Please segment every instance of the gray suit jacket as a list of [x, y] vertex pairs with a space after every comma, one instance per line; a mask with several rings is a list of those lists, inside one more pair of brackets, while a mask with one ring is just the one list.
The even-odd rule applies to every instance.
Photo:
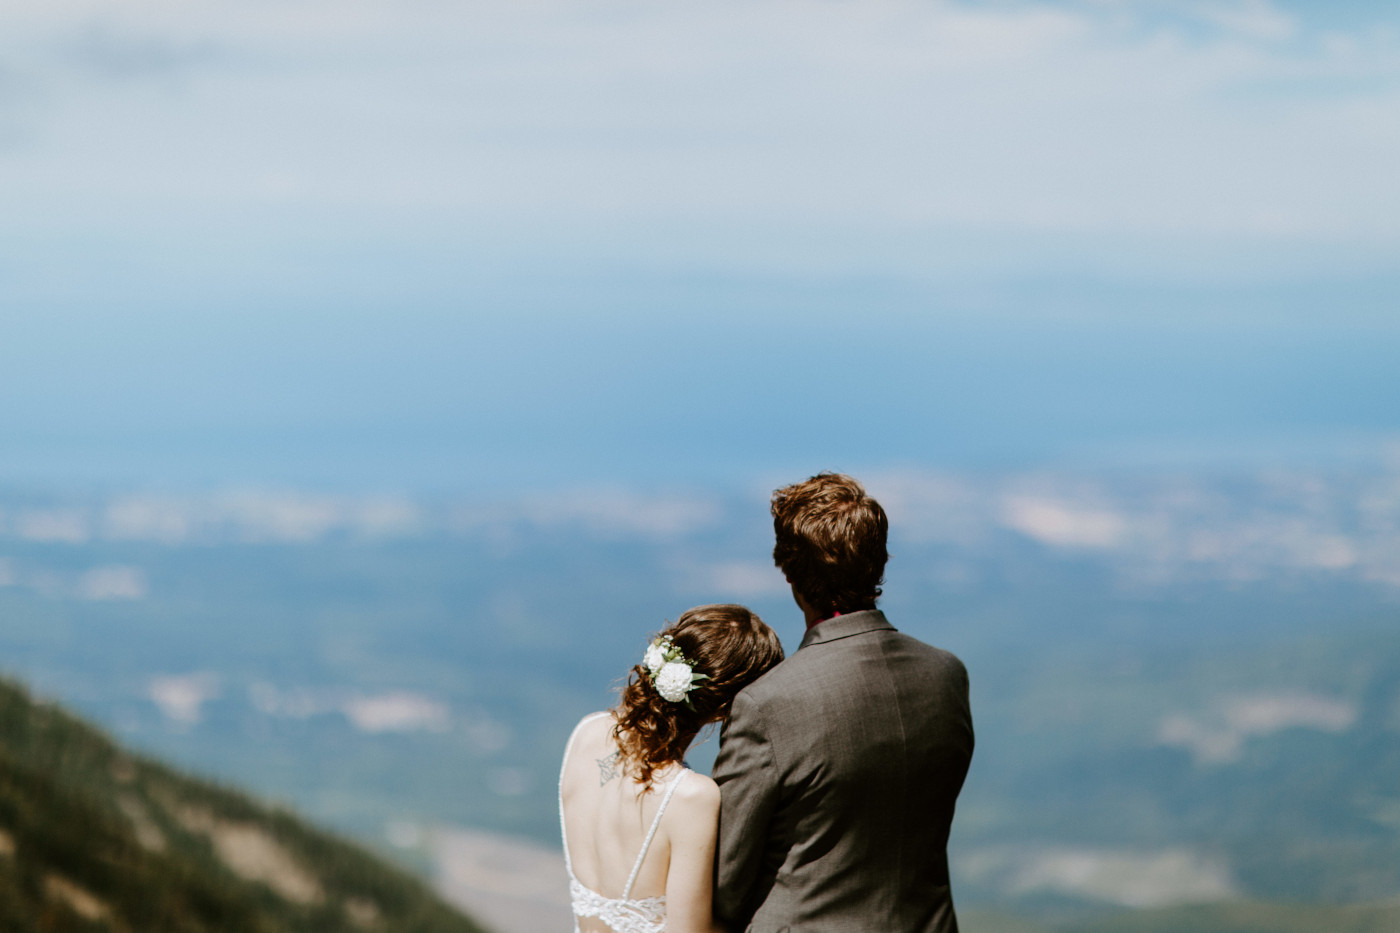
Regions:
[[957, 933], [949, 885], [946, 846], [956, 799], [966, 775], [974, 744], [966, 669], [955, 656], [896, 631], [876, 609], [834, 617], [809, 629], [797, 652], [736, 696], [712, 774], [722, 790], [714, 911], [734, 931], [891, 931], [895, 933]]

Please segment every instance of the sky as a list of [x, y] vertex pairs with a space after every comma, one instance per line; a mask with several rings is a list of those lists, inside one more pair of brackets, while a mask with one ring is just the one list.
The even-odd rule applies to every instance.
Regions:
[[742, 482], [761, 473], [924, 465], [977, 469], [1035, 464], [1164, 466], [1349, 460], [1396, 449], [1400, 411], [1400, 12], [1387, 3], [1230, 0], [568, 2], [16, 0], [0, 9], [0, 482], [14, 484], [222, 485], [244, 483], [509, 490], [608, 481], [631, 484]]

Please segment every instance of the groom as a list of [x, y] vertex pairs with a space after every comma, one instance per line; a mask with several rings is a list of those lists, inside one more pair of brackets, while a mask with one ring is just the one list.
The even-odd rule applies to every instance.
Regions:
[[826, 473], [774, 492], [775, 563], [785, 574], [808, 628], [797, 652], [736, 696], [712, 774], [722, 790], [714, 905], [717, 918], [732, 930], [752, 933], [890, 931], [897, 933], [957, 933], [945, 847], [957, 799], [974, 747], [966, 670], [957, 657], [896, 631], [876, 607], [886, 561], [887, 518], [881, 506], [851, 477]]

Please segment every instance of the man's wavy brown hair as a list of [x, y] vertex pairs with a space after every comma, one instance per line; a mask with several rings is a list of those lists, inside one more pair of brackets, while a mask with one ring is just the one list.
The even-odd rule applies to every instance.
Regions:
[[659, 634], [668, 635], [695, 672], [707, 676], [693, 685], [685, 702], [666, 701], [657, 691], [648, 672], [640, 663], [632, 668], [615, 712], [617, 723], [614, 732], [626, 772], [649, 788], [654, 771], [680, 760], [701, 727], [726, 718], [735, 695], [784, 658], [778, 635], [755, 614], [741, 605], [719, 604], [692, 608]]
[[879, 503], [867, 494], [860, 483], [847, 475], [825, 472], [806, 480], [774, 491], [771, 504], [775, 535], [774, 561], [803, 600], [824, 618], [834, 614], [876, 608], [887, 560], [888, 518]]

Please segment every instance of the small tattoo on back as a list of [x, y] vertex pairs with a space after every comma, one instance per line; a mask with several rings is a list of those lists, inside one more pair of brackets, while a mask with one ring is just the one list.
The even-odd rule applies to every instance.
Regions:
[[600, 769], [600, 786], [604, 785], [614, 778], [618, 776], [620, 772], [618, 765], [620, 757], [620, 752], [616, 751], [611, 754], [603, 758], [595, 759]]

